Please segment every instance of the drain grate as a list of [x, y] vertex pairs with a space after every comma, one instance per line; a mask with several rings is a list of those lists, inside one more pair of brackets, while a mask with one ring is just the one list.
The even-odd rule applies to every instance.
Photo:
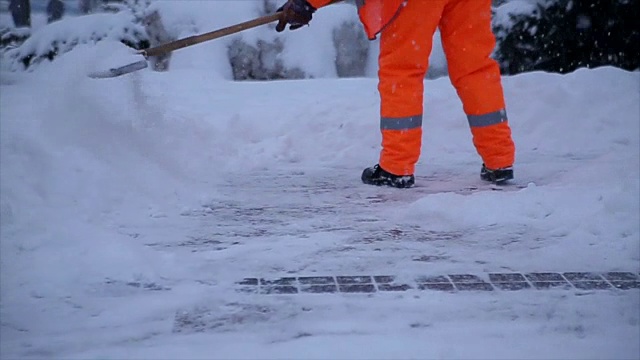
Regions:
[[427, 290], [451, 292], [462, 291], [507, 291], [561, 289], [569, 290], [573, 289], [584, 290], [627, 290], [640, 288], [640, 273], [624, 272], [606, 272], [602, 273], [586, 272], [534, 272], [532, 273], [492, 273], [476, 275], [472, 274], [453, 274], [430, 276], [416, 276], [413, 282], [399, 281], [398, 277], [390, 275], [321, 276], [287, 277], [274, 279], [256, 278], [246, 278], [238, 282], [239, 291], [260, 294], [292, 294], [307, 293], [311, 294], [328, 293], [357, 293], [398, 292], [412, 290]]

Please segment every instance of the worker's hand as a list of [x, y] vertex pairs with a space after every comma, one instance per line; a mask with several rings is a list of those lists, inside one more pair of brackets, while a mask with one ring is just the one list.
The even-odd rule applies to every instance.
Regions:
[[276, 32], [282, 32], [288, 23], [289, 25], [289, 29], [294, 30], [308, 24], [312, 18], [312, 14], [317, 10], [305, 0], [288, 0], [283, 6], [278, 9], [278, 12], [282, 12], [282, 15], [276, 27]]

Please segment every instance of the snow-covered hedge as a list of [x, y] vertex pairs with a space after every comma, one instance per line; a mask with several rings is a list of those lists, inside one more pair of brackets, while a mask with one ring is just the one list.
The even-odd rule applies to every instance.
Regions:
[[38, 29], [19, 46], [3, 53], [3, 57], [10, 62], [10, 70], [23, 70], [36, 65], [45, 60], [52, 60], [57, 56], [72, 50], [76, 46], [80, 44], [93, 44], [102, 40], [115, 40], [137, 49], [148, 47], [148, 39], [144, 27], [135, 23], [132, 14], [123, 11], [118, 13], [101, 13], [69, 18], [49, 24]]

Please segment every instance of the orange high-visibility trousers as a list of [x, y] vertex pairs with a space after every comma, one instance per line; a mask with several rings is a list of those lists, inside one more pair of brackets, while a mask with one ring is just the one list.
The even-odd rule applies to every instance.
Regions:
[[491, 29], [491, 15], [490, 0], [408, 0], [396, 17], [381, 31], [379, 63], [379, 89], [381, 101], [381, 114], [380, 125], [382, 136], [382, 147], [379, 165], [391, 174], [402, 175], [413, 174], [420, 155], [422, 132], [423, 100], [423, 84], [432, 47], [432, 40], [436, 27], [440, 28], [443, 46], [447, 60], [450, 79], [457, 91], [468, 119], [476, 150], [488, 168], [495, 169], [513, 165], [515, 149], [505, 111], [505, 105], [498, 64], [490, 57], [495, 45], [495, 38]]

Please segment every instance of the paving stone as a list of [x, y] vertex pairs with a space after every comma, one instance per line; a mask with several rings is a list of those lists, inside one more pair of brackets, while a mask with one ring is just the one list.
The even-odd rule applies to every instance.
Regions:
[[318, 277], [299, 277], [298, 280], [300, 284], [319, 285], [335, 284], [335, 280], [334, 277], [330, 276], [320, 276]]
[[568, 289], [572, 288], [572, 286], [569, 282], [563, 281], [562, 282], [558, 281], [535, 282], [532, 281], [533, 286], [537, 289], [539, 290], [552, 289], [559, 288]]
[[505, 290], [512, 291], [522, 290], [531, 288], [531, 286], [526, 282], [493, 282], [493, 285], [497, 288], [501, 290]]
[[347, 284], [345, 285], [340, 285], [339, 287], [339, 291], [343, 293], [372, 293], [376, 292], [376, 287], [372, 284]]
[[450, 274], [449, 277], [455, 285], [455, 288], [461, 291], [493, 291], [494, 289], [492, 285], [481, 278], [475, 275], [469, 274]]
[[634, 274], [630, 272], [609, 272], [603, 274], [604, 278], [610, 281], [634, 281], [638, 279], [638, 277]]
[[393, 283], [395, 281], [395, 277], [393, 276], [374, 276], [374, 279], [376, 283], [381, 284]]
[[525, 274], [526, 278], [533, 282], [566, 282], [566, 279], [559, 273], [544, 272], [542, 273], [531, 273]]
[[611, 288], [610, 284], [603, 280], [601, 281], [575, 281], [571, 283], [578, 289], [585, 290], [602, 290], [606, 289]]
[[253, 285], [257, 286], [258, 284], [258, 279], [256, 278], [246, 278], [241, 281], [237, 282], [238, 285]]
[[585, 290], [598, 290], [607, 289], [612, 286], [604, 280], [600, 275], [596, 273], [584, 272], [563, 272], [564, 277], [572, 283], [572, 285], [578, 289]]
[[571, 284], [559, 273], [529, 273], [524, 275], [533, 285], [536, 289], [540, 289], [565, 288], [572, 288]]
[[448, 282], [450, 283], [428, 283], [418, 284], [418, 289], [421, 290], [427, 290], [448, 291], [454, 291], [455, 289], [452, 283]]
[[526, 284], [526, 280], [525, 278], [522, 274], [518, 273], [490, 273], [489, 276], [490, 281], [495, 284], [496, 283], [500, 283], [521, 282], [525, 282]]
[[338, 291], [337, 286], [338, 285], [332, 284], [328, 285], [304, 285], [300, 287], [300, 291], [304, 293], [334, 293]]
[[294, 286], [264, 286], [260, 288], [260, 293], [263, 294], [297, 294], [298, 292], [298, 288]]
[[601, 281], [603, 280], [601, 276], [600, 275], [596, 273], [586, 272], [565, 272], [563, 274], [566, 279], [572, 283], [576, 281]]
[[339, 276], [337, 277], [336, 277], [338, 284], [372, 284], [373, 282], [372, 277], [370, 276]]
[[492, 285], [488, 283], [454, 283], [456, 288], [461, 291], [493, 291], [494, 289]]
[[444, 276], [420, 276], [416, 278], [416, 282], [419, 283], [438, 283], [450, 284], [451, 282], [448, 277]]
[[254, 294], [258, 293], [259, 287], [257, 286], [242, 286], [237, 289], [238, 292], [250, 294]]
[[405, 284], [378, 284], [378, 289], [381, 291], [406, 291], [412, 289], [411, 285]]
[[515, 291], [520, 290], [527, 289], [531, 288], [525, 277], [519, 273], [490, 273], [489, 276], [490, 282], [497, 288], [501, 290]]
[[410, 284], [397, 283], [395, 282], [396, 276], [391, 276], [386, 275], [382, 276], [375, 276], [373, 277], [375, 281], [378, 285], [378, 291], [405, 291], [409, 290], [413, 288]]
[[638, 281], [610, 281], [613, 286], [618, 289], [623, 290], [637, 289], [640, 288], [640, 282]]
[[475, 275], [469, 274], [452, 274], [454, 275], [449, 275], [449, 277], [454, 284], [463, 283], [487, 283], [483, 279]]
[[260, 281], [260, 285], [264, 285], [262, 286], [269, 285], [295, 285], [296, 283], [296, 278], [294, 277], [288, 277], [284, 278], [276, 279], [272, 280], [268, 280], [261, 278]]
[[420, 276], [415, 279], [418, 284], [418, 289], [423, 290], [451, 291], [455, 291], [455, 288], [448, 277], [444, 276]]

